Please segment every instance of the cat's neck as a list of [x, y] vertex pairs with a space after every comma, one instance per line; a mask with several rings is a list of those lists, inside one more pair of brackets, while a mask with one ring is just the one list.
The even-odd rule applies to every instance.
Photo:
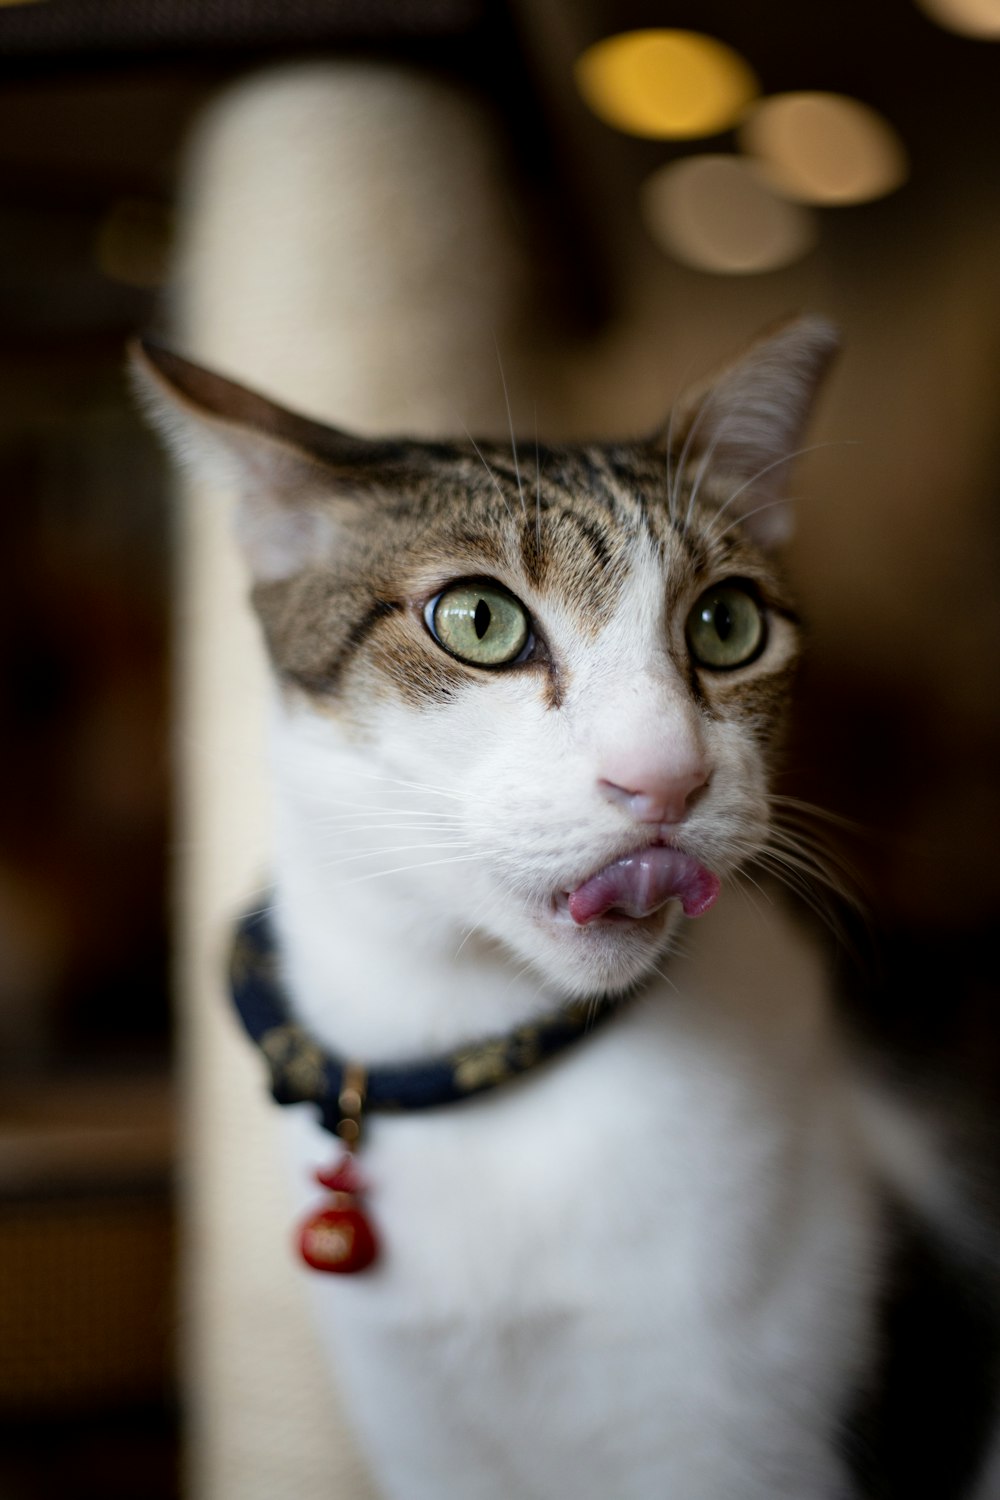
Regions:
[[529, 1018], [553, 1010], [566, 997], [550, 992], [492, 942], [435, 918], [425, 905], [390, 883], [343, 884], [300, 858], [292, 850], [279, 851], [274, 874], [275, 924], [281, 951], [283, 974], [298, 1018], [329, 1048], [374, 1062], [418, 1056], [490, 1035], [502, 1034]]

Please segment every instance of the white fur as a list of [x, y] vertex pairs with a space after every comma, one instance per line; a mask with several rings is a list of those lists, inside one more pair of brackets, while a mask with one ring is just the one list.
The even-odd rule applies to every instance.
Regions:
[[[554, 710], [516, 674], [485, 675], [450, 703], [417, 711], [375, 696], [360, 738], [304, 703], [276, 710], [277, 918], [287, 982], [301, 1019], [330, 1046], [368, 1061], [405, 1058], [505, 1029], [571, 995], [618, 989], [652, 971], [648, 985], [608, 1026], [547, 1068], [480, 1100], [419, 1115], [372, 1118], [361, 1160], [384, 1252], [375, 1269], [353, 1278], [312, 1277], [320, 1323], [379, 1480], [389, 1500], [608, 1500], [841, 1500], [850, 1490], [834, 1437], [869, 1357], [879, 1252], [874, 1191], [851, 1121], [847, 1088], [817, 958], [771, 896], [728, 880], [717, 907], [696, 925], [671, 914], [638, 930], [575, 927], [552, 899], [642, 840], [627, 811], [600, 794], [609, 767], [636, 753], [704, 757], [712, 781], [679, 832], [682, 845], [724, 876], [734, 869], [734, 845], [761, 840], [767, 811], [762, 770], [744, 734], [698, 713], [666, 649], [661, 566], [637, 549], [625, 598], [596, 640], [575, 644], [579, 631], [550, 604], [528, 600], [569, 662], [567, 698]], [[305, 1107], [289, 1112], [302, 1208], [319, 1201], [310, 1172], [337, 1154]], [[767, 651], [779, 659], [787, 647], [777, 623]]]

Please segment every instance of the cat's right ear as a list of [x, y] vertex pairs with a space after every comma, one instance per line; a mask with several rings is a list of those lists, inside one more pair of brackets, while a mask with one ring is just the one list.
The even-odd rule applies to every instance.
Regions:
[[664, 439], [679, 469], [689, 460], [695, 486], [708, 463], [730, 489], [724, 508], [762, 548], [770, 548], [785, 540], [792, 524], [787, 499], [790, 466], [802, 450], [803, 436], [825, 374], [840, 344], [836, 329], [823, 317], [809, 316], [787, 320], [754, 342], [739, 358], [680, 397]]
[[202, 483], [235, 491], [238, 498], [237, 531], [255, 577], [264, 582], [290, 577], [332, 554], [337, 532], [348, 512], [363, 505], [365, 450], [371, 445], [296, 414], [254, 391], [192, 362], [150, 339], [132, 341], [128, 359], [137, 396], [179, 463]]

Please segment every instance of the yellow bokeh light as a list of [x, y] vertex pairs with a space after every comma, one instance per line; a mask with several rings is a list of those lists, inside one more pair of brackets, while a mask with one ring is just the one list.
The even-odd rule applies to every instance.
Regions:
[[833, 93], [803, 92], [772, 96], [758, 103], [740, 128], [740, 147], [758, 160], [770, 184], [782, 194], [808, 204], [841, 205], [870, 201], [892, 192], [905, 181], [908, 171], [907, 153], [894, 129], [876, 111], [854, 99]]
[[578, 58], [574, 70], [577, 88], [588, 106], [602, 121], [628, 134], [657, 139], [686, 139], [711, 135], [732, 127], [759, 92], [758, 81], [748, 64], [731, 48], [711, 37], [685, 30], [649, 29], [619, 34], [595, 43]]
[[967, 36], [983, 39], [1000, 39], [1000, 0], [918, 0], [918, 4], [930, 18], [945, 28]]
[[794, 262], [814, 247], [817, 235], [814, 217], [809, 211], [773, 194], [752, 164], [729, 154], [688, 157], [654, 172], [643, 185], [641, 203], [644, 220], [654, 240], [674, 258], [691, 267], [720, 274], [752, 274], [779, 269]]

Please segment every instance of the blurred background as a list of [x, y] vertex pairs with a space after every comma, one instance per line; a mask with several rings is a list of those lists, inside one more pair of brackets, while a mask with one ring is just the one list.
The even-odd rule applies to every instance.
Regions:
[[[0, 0], [0, 477], [6, 580], [0, 599], [4, 780], [0, 817], [0, 1498], [163, 1499], [181, 1494], [176, 1263], [177, 1230], [171, 896], [182, 869], [173, 794], [174, 588], [183, 567], [170, 479], [156, 445], [132, 410], [123, 375], [123, 343], [136, 330], [176, 326], [175, 235], [189, 139], [204, 110], [247, 73], [290, 60], [392, 59], [457, 82], [483, 102], [504, 156], [496, 187], [507, 225], [535, 279], [522, 336], [534, 355], [510, 383], [516, 426], [552, 437], [639, 432], [662, 420], [676, 390], [790, 310], [823, 310], [843, 327], [846, 348], [805, 466], [792, 564], [813, 640], [784, 789], [855, 821], [847, 842], [882, 935], [882, 966], [862, 999], [872, 1034], [971, 1101], [989, 1098], [998, 1077], [991, 920], [997, 908], [1000, 421], [1000, 13], [995, 0], [815, 0], [812, 5], [572, 0], [155, 0]], [[493, 346], [483, 349], [484, 378], [495, 384]]]

